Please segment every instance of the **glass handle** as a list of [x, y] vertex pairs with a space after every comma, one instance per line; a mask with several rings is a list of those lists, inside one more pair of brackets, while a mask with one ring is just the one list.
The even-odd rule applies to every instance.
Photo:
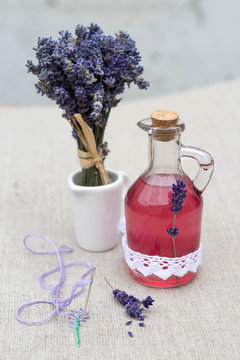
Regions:
[[205, 190], [211, 178], [213, 172], [214, 166], [214, 160], [212, 156], [207, 152], [203, 150], [194, 147], [181, 145], [179, 155], [181, 159], [181, 157], [188, 157], [193, 159], [197, 161], [199, 166], [199, 169], [196, 176], [192, 181], [197, 190], [201, 193]]

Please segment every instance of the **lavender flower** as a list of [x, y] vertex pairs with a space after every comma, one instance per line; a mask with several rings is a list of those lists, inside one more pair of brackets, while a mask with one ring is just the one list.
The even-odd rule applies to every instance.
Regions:
[[178, 235], [179, 232], [177, 227], [173, 228], [171, 227], [167, 229], [167, 231], [171, 237], [176, 237], [174, 236]]
[[98, 151], [99, 149], [102, 155], [103, 160], [105, 160], [105, 159], [110, 151], [108, 148], [108, 142], [105, 141], [104, 143], [99, 145], [98, 147]]
[[128, 294], [123, 291], [121, 291], [117, 289], [113, 291], [115, 291], [115, 293], [113, 292], [115, 297], [120, 303], [120, 304], [124, 306], [128, 304]]
[[[144, 326], [144, 323], [145, 315], [141, 313], [145, 310], [144, 309], [141, 305], [148, 309], [153, 303], [154, 301], [151, 296], [147, 296], [146, 298], [141, 301], [132, 295], [129, 295], [125, 292], [118, 289], [114, 289], [112, 292], [114, 296], [120, 303], [125, 308], [126, 312], [129, 316], [134, 318], [141, 322], [139, 322], [139, 326], [142, 327]], [[133, 321], [130, 320], [125, 323], [125, 325], [130, 325]], [[113, 287], [106, 278], [105, 279], [109, 286], [113, 289]], [[131, 338], [134, 335], [129, 331], [128, 334]]]
[[125, 325], [129, 325], [134, 321], [129, 321], [125, 323], [127, 324]]
[[148, 309], [149, 307], [149, 306], [153, 305], [154, 300], [153, 300], [151, 296], [149, 296], [143, 300], [142, 303], [143, 306]]
[[118, 289], [115, 289], [111, 292], [115, 295], [113, 296], [116, 297], [116, 295], [120, 292], [122, 291]]
[[91, 128], [99, 126], [104, 129], [111, 108], [117, 105], [120, 100], [116, 97], [123, 92], [127, 84], [128, 87], [132, 83], [136, 84], [140, 89], [147, 89], [149, 83], [142, 78], [143, 68], [139, 64], [141, 58], [136, 48], [135, 43], [129, 35], [121, 31], [115, 35], [115, 37], [105, 35], [99, 26], [95, 24], [91, 24], [88, 28], [77, 24], [74, 37], [69, 31], [59, 31], [60, 36], [58, 40], [54, 40], [51, 38], [39, 38], [36, 48], [33, 49], [36, 53], [37, 65], [31, 61], [27, 61], [28, 72], [30, 72], [37, 76], [38, 80], [35, 86], [37, 90], [41, 95], [45, 95], [56, 102], [64, 112], [63, 116], [69, 119], [75, 113], [81, 113], [84, 119]]
[[140, 307], [139, 302], [137, 301], [133, 302], [131, 302], [126, 305], [126, 311], [129, 316], [132, 317], [139, 319], [140, 317], [142, 320], [142, 312], [144, 309]]
[[[182, 210], [182, 206], [186, 197], [187, 190], [185, 189], [186, 185], [183, 181], [178, 179], [177, 184], [173, 184], [172, 187], [172, 193], [171, 204], [170, 208], [173, 214], [174, 214], [173, 221], [173, 227], [171, 227], [167, 228], [167, 233], [171, 236], [172, 240], [174, 257], [175, 259], [177, 255], [176, 256], [175, 238], [178, 234], [179, 232], [178, 228], [175, 226], [176, 220], [176, 215]], [[178, 288], [180, 286], [179, 284], [179, 280], [178, 276], [176, 276], [177, 284]]]
[[175, 214], [176, 214], [182, 210], [182, 205], [186, 196], [187, 190], [184, 190], [186, 186], [186, 185], [183, 181], [178, 179], [177, 181], [177, 185], [175, 184], [172, 185], [172, 196], [171, 200], [172, 206], [170, 206], [171, 211]]
[[[141, 58], [134, 41], [128, 34], [121, 31], [113, 36], [106, 36], [98, 25], [92, 24], [88, 27], [77, 25], [74, 35], [67, 31], [59, 31], [60, 36], [56, 41], [51, 38], [38, 38], [38, 44], [34, 49], [37, 61], [35, 65], [30, 59], [26, 64], [28, 71], [36, 75], [38, 80], [35, 85], [37, 92], [55, 101], [63, 111], [63, 115], [70, 123], [74, 130], [72, 134], [77, 141], [78, 149], [85, 151], [84, 145], [79, 137], [71, 117], [76, 113], [80, 113], [85, 121], [93, 131], [97, 147], [102, 153], [104, 159], [108, 153], [107, 146], [103, 142], [104, 132], [111, 109], [121, 101], [119, 95], [123, 93], [126, 87], [135, 84], [140, 89], [148, 89], [149, 83], [142, 78], [143, 68], [140, 64]], [[82, 185], [93, 186], [102, 184], [98, 170], [93, 167], [82, 170]]]
[[75, 129], [73, 127], [72, 132], [72, 134], [73, 138], [77, 140], [78, 138], [78, 136]]
[[141, 301], [132, 295], [129, 295], [125, 292], [118, 289], [115, 289], [111, 292], [113, 293], [115, 298], [120, 302], [120, 304], [124, 306], [128, 315], [132, 317], [136, 318], [142, 321], [144, 321], [144, 316], [142, 313], [144, 309], [144, 308], [140, 306], [142, 305], [146, 308], [149, 308], [149, 306], [153, 305], [154, 300], [149, 296], [145, 299]]
[[139, 303], [140, 302], [139, 299], [138, 299], [132, 295], [128, 295], [128, 303], [138, 302]]

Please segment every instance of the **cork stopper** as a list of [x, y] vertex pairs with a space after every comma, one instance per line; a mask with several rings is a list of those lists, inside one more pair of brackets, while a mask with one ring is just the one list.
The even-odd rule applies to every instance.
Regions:
[[179, 117], [178, 113], [175, 112], [170, 110], [157, 110], [153, 112], [150, 115], [152, 121], [152, 125], [155, 127], [160, 127], [164, 128], [169, 127], [175, 127], [177, 124]]
[[[174, 129], [168, 130], [166, 129], [169, 128], [176, 127], [178, 122], [179, 117], [178, 113], [170, 110], [157, 110], [153, 112], [150, 115], [152, 122], [152, 126], [155, 127], [159, 127], [159, 132], [158, 130], [154, 130], [153, 134], [155, 139], [163, 141], [169, 141], [174, 139], [176, 132]], [[165, 130], [160, 130], [163, 129]]]

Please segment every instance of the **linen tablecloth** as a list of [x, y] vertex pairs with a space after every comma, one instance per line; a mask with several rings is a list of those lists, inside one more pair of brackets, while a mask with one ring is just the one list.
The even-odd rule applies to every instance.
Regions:
[[[104, 138], [108, 140], [111, 151], [106, 162], [106, 167], [127, 171], [133, 182], [147, 166], [147, 134], [135, 126], [138, 120], [148, 117], [153, 110], [166, 108], [177, 111], [187, 127], [182, 136], [183, 144], [199, 147], [210, 152], [215, 160], [215, 170], [212, 180], [204, 194], [204, 212], [201, 238], [203, 251], [202, 265], [195, 280], [179, 289], [154, 289], [136, 283], [130, 276], [124, 262], [121, 244], [110, 251], [102, 253], [90, 253], [79, 248], [76, 243], [67, 182], [67, 175], [79, 167], [75, 144], [69, 124], [61, 116], [61, 111], [54, 106], [45, 107], [0, 107], [0, 197], [1, 209], [0, 224], [1, 258], [0, 267], [1, 279], [0, 292], [1, 296], [0, 317], [1, 326], [0, 343], [0, 360], [33, 360], [106, 359], [128, 360], [231, 359], [240, 359], [239, 330], [239, 295], [240, 217], [239, 213], [240, 193], [240, 157], [239, 144], [240, 122], [240, 80], [234, 80], [205, 87], [149, 99], [146, 92], [145, 100], [121, 103], [112, 111]], [[96, 274], [88, 308], [90, 320], [80, 327], [81, 347], [77, 349], [73, 331], [65, 317], [55, 317], [45, 323], [35, 326], [23, 325], [16, 320], [15, 311], [24, 302], [35, 299], [48, 299], [48, 293], [39, 286], [39, 275], [57, 264], [55, 255], [34, 255], [26, 251], [22, 242], [24, 235], [31, 232], [39, 232], [49, 237], [58, 246], [66, 242], [74, 247], [73, 254], [63, 254], [64, 261], [86, 258], [96, 266]], [[105, 276], [116, 287], [141, 298], [151, 295], [155, 300], [154, 306], [147, 311], [146, 327], [141, 328], [136, 324], [126, 327], [127, 316], [121, 306], [116, 302], [104, 278]], [[37, 319], [52, 311], [52, 306], [31, 306], [22, 313], [25, 318]], [[85, 268], [79, 265], [66, 274], [67, 292]], [[75, 300], [71, 308], [84, 307], [86, 291]], [[34, 241], [31, 246], [46, 248], [45, 244]], [[48, 281], [53, 283], [58, 278], [57, 274]], [[130, 329], [135, 336], [130, 338], [127, 333]]]

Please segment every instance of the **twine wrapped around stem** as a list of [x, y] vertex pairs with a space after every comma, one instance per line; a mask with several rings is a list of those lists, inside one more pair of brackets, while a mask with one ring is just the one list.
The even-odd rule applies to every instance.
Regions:
[[96, 166], [99, 172], [101, 178], [102, 184], [110, 184], [110, 180], [106, 170], [103, 163], [103, 159], [101, 149], [99, 152], [97, 149], [95, 138], [93, 133], [91, 129], [84, 121], [80, 113], [74, 114], [71, 118], [79, 138], [87, 151], [85, 151], [78, 149], [78, 155], [80, 160], [81, 168], [86, 169]]

